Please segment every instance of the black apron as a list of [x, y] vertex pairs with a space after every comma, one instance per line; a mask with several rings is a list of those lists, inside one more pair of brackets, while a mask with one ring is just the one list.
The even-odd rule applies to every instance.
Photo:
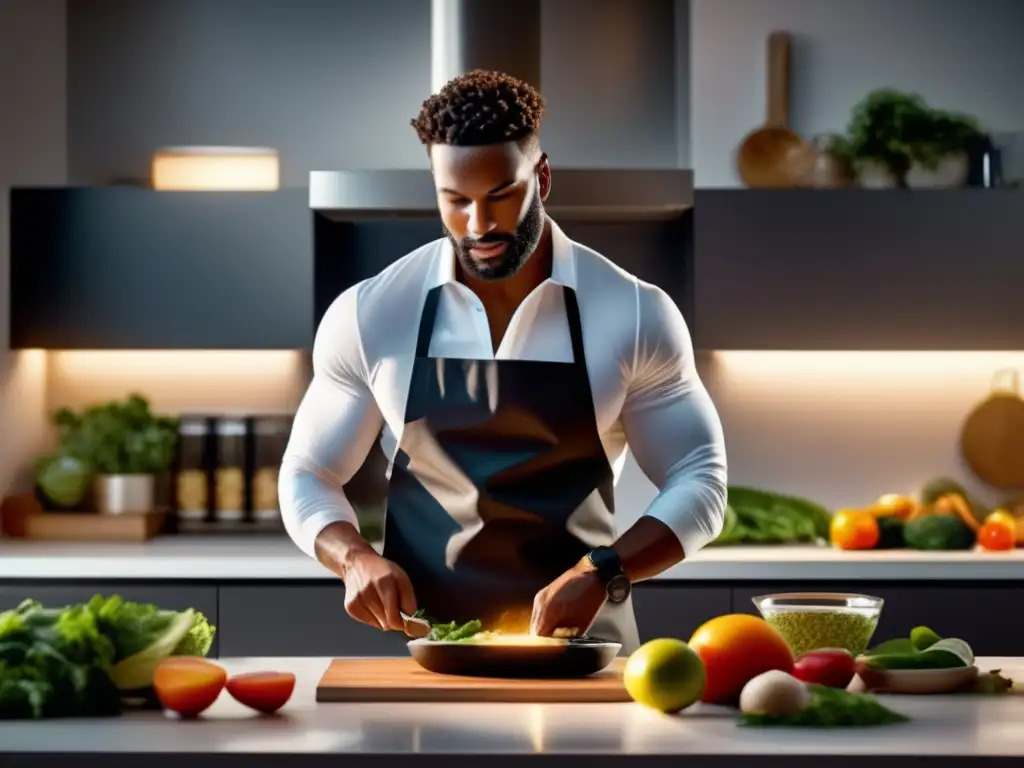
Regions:
[[[576, 563], [594, 547], [615, 542], [613, 473], [600, 439], [584, 351], [581, 321], [575, 291], [564, 287], [566, 313], [572, 341], [573, 363], [437, 358], [428, 357], [442, 287], [429, 291], [421, 317], [401, 440], [396, 453], [389, 482], [383, 554], [408, 572], [421, 610], [438, 622], [481, 620], [486, 629], [527, 632], [535, 594]], [[629, 654], [639, 645], [631, 599], [616, 606], [607, 602], [587, 634], [623, 644], [622, 654]]]

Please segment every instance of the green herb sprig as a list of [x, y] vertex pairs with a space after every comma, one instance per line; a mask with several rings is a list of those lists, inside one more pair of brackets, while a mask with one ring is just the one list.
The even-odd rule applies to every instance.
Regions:
[[853, 726], [861, 727], [876, 726], [908, 722], [911, 718], [889, 709], [880, 703], [874, 696], [849, 692], [845, 690], [810, 684], [811, 701], [805, 709], [792, 715], [782, 716], [741, 714], [740, 726], [848, 727]]

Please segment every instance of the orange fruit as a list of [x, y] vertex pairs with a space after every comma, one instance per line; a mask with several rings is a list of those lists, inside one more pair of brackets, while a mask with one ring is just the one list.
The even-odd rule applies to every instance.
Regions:
[[877, 519], [869, 510], [839, 510], [833, 515], [830, 525], [830, 541], [837, 548], [847, 550], [854, 550], [871, 549], [877, 545], [880, 535], [880, 531]]
[[735, 705], [744, 686], [753, 678], [767, 671], [778, 670], [792, 674], [794, 659], [791, 649], [780, 633], [760, 617], [746, 614], [728, 614], [711, 619], [698, 628], [687, 644], [700, 658], [705, 668], [706, 681], [701, 700], [707, 703]]
[[988, 515], [983, 522], [988, 523], [998, 523], [1006, 526], [1016, 534], [1017, 528], [1017, 522], [1015, 517], [1007, 511], [1003, 509], [997, 509]]
[[1016, 544], [1016, 532], [1004, 523], [993, 521], [983, 524], [978, 532], [977, 539], [978, 543], [983, 549], [991, 551], [1003, 551], [1013, 549]]

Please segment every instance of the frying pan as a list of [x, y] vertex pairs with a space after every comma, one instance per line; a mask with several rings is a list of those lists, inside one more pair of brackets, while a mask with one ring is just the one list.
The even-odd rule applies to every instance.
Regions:
[[797, 187], [808, 170], [812, 154], [803, 139], [788, 127], [789, 120], [791, 37], [787, 32], [773, 32], [767, 39], [767, 118], [764, 126], [748, 134], [738, 148], [736, 156], [737, 169], [742, 180], [749, 188], [774, 188]]
[[593, 638], [571, 638], [558, 643], [530, 644], [498, 644], [432, 641], [424, 639], [415, 639], [408, 642], [408, 648], [413, 659], [426, 670], [441, 674], [482, 677], [517, 678], [582, 678], [597, 673], [610, 665], [621, 650], [621, 644]]

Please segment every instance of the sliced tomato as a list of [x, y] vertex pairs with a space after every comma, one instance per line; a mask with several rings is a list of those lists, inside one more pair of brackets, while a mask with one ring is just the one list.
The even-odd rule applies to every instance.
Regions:
[[293, 673], [273, 671], [261, 671], [240, 674], [229, 678], [226, 685], [229, 694], [242, 704], [260, 712], [269, 714], [275, 712], [285, 705], [293, 694], [296, 678]]
[[194, 717], [207, 709], [216, 701], [224, 687], [227, 679], [227, 673], [223, 668], [202, 658], [180, 657], [171, 657], [158, 665], [154, 672], [153, 681], [154, 691], [163, 708], [183, 716]]

